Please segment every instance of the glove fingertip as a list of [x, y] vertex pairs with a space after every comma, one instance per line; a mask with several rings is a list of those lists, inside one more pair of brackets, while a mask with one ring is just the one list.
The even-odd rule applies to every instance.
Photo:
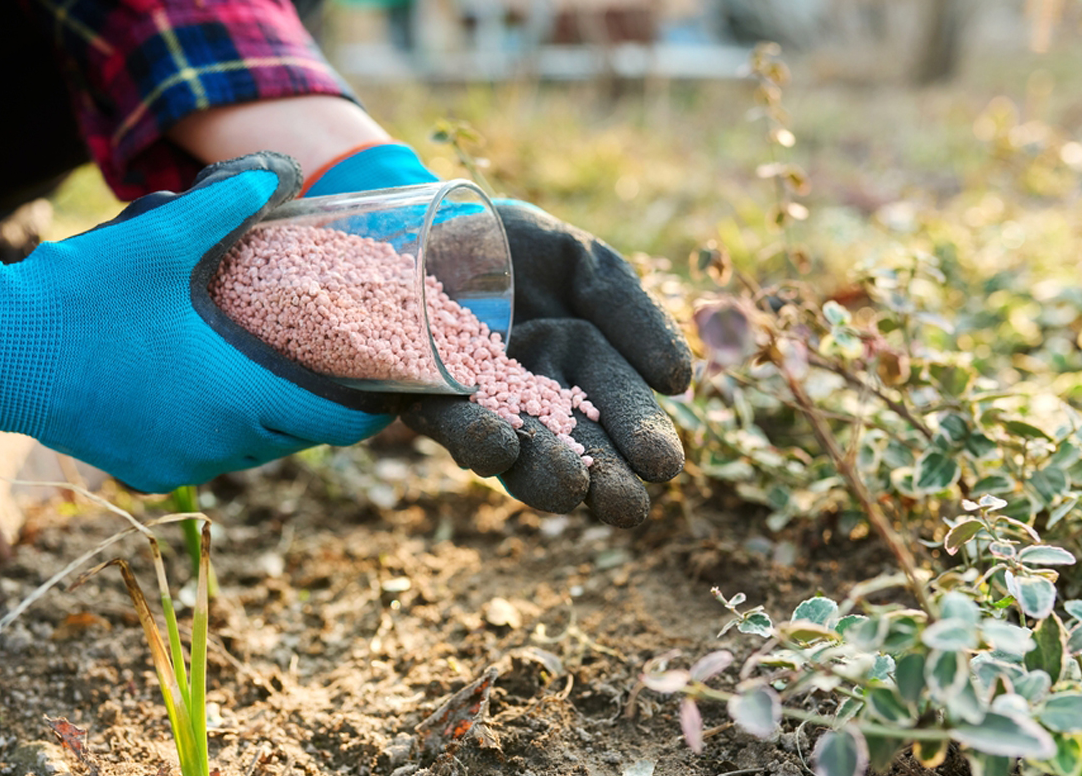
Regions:
[[484, 422], [475, 422], [464, 430], [463, 444], [460, 464], [472, 470], [481, 477], [495, 476], [506, 471], [513, 465], [519, 454], [519, 441], [514, 431], [508, 423], [500, 419], [497, 423]]
[[649, 432], [635, 435], [626, 446], [625, 454], [637, 474], [643, 479], [649, 482], [666, 482], [674, 478], [683, 470], [685, 463], [685, 455], [678, 435], [670, 422], [651, 424]]
[[529, 419], [523, 429], [519, 431], [521, 452], [515, 465], [502, 474], [501, 481], [511, 495], [535, 509], [556, 513], [567, 513], [584, 500], [589, 490], [591, 479], [589, 471], [577, 453], [557, 439], [537, 422]]
[[584, 500], [586, 505], [598, 520], [621, 529], [633, 528], [645, 521], [650, 509], [649, 495], [636, 473], [612, 445], [611, 441], [600, 427], [587, 421], [582, 421], [576, 433], [593, 459], [589, 472], [590, 488]]
[[401, 415], [403, 422], [414, 431], [430, 437], [446, 448], [459, 466], [470, 469], [484, 477], [497, 475], [509, 469], [519, 457], [520, 444], [517, 434], [510, 424], [492, 412], [460, 398], [432, 397], [410, 403], [404, 408]]
[[[649, 514], [650, 500], [646, 489], [638, 479], [630, 476], [606, 476], [600, 471], [592, 472], [591, 487], [585, 499], [586, 505], [601, 522], [623, 529], [633, 528], [643, 523]], [[603, 465], [596, 461], [593, 468]]]

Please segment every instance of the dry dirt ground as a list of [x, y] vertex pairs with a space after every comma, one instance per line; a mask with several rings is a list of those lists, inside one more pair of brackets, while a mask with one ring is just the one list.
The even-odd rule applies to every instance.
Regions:
[[[783, 617], [801, 600], [817, 593], [840, 594], [848, 584], [885, 570], [890, 560], [872, 541], [830, 540], [806, 528], [785, 537], [768, 537], [756, 516], [722, 493], [702, 494], [689, 482], [656, 488], [652, 519], [637, 529], [622, 532], [599, 524], [583, 511], [564, 516], [534, 512], [459, 470], [428, 441], [390, 436], [353, 450], [327, 451], [217, 480], [202, 489], [206, 510], [217, 522], [212, 556], [222, 591], [212, 605], [209, 686], [212, 764], [225, 776], [256, 774], [474, 774], [640, 776], [810, 773], [805, 764], [817, 730], [788, 728], [774, 741], [760, 742], [727, 725], [723, 707], [703, 705], [705, 725], [717, 728], [701, 756], [691, 753], [680, 735], [675, 698], [635, 689], [645, 661], [674, 648], [693, 659], [722, 645], [744, 655], [756, 646], [754, 637], [716, 638], [726, 612], [709, 592], [715, 584]], [[79, 589], [52, 589], [0, 637], [0, 776], [56, 772], [146, 775], [176, 772], [170, 734], [146, 644], [115, 569], [108, 569]], [[56, 497], [32, 510], [20, 541], [0, 563], [0, 615], [60, 568], [123, 526], [122, 521], [79, 497]], [[65, 718], [85, 730], [90, 767], [60, 749], [44, 717]], [[131, 560], [150, 595], [154, 582], [145, 541], [129, 537], [106, 552]], [[137, 498], [107, 482], [102, 494], [144, 519], [166, 512], [161, 499]], [[165, 560], [178, 587], [191, 577], [176, 526], [158, 530], [172, 552]]]

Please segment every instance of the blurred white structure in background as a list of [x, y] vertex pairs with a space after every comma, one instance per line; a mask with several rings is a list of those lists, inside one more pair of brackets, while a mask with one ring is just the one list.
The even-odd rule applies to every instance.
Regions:
[[814, 76], [864, 83], [891, 81], [929, 83], [953, 76], [968, 45], [1026, 47], [1034, 30], [1047, 29], [1048, 7], [1062, 9], [1054, 0], [334, 0], [334, 25], [324, 25], [329, 50], [346, 75], [371, 80], [483, 81], [522, 78], [563, 81], [609, 78], [717, 79], [738, 77], [751, 47], [760, 40], [777, 40], [788, 53], [801, 52]]
[[579, 80], [607, 76], [632, 79], [650, 76], [704, 79], [734, 77], [747, 59], [749, 44], [727, 39], [710, 28], [716, 23], [710, 10], [714, 3], [697, 0], [382, 0], [339, 1], [339, 6], [369, 18], [344, 23], [347, 30], [332, 48], [337, 63], [347, 75], [379, 79], [416, 78], [435, 81], [494, 80], [527, 76], [547, 80]]

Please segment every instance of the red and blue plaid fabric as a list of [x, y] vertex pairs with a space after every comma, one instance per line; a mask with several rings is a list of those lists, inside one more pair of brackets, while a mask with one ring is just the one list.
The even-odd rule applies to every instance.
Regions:
[[287, 0], [23, 0], [34, 19], [47, 30], [70, 83], [77, 119], [92, 155], [112, 188], [121, 199], [132, 199], [154, 190], [179, 190], [187, 188], [203, 165], [165, 137], [166, 130], [186, 115], [202, 109], [253, 100], [309, 94], [329, 94], [353, 98], [348, 86], [326, 61]]

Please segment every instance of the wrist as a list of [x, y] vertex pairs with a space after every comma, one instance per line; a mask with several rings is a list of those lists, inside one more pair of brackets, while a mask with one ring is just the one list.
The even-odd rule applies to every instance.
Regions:
[[308, 178], [302, 191], [302, 196], [317, 196], [428, 183], [439, 181], [438, 177], [424, 166], [414, 149], [402, 143], [390, 141], [362, 145], [333, 160]]
[[298, 161], [306, 178], [362, 144], [390, 142], [390, 135], [356, 103], [341, 97], [315, 94], [254, 101], [216, 107], [189, 114], [168, 131], [169, 138], [204, 163], [211, 164], [267, 149], [287, 154]]
[[40, 248], [20, 263], [0, 268], [0, 348], [0, 431], [10, 431], [39, 437], [44, 433], [48, 418], [48, 408], [53, 386], [53, 362], [60, 343], [62, 326], [60, 305], [33, 270], [33, 261]]

